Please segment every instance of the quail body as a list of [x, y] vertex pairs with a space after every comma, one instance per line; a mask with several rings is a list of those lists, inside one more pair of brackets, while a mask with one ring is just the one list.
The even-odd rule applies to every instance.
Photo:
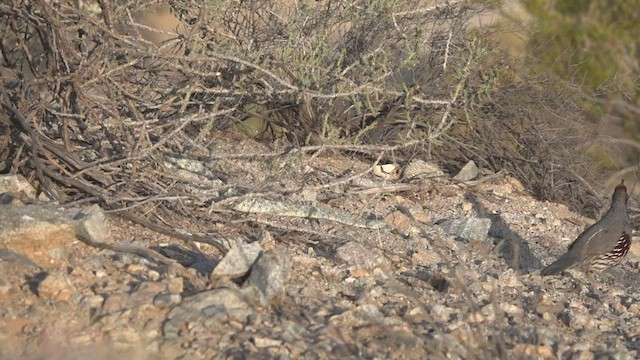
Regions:
[[628, 196], [626, 187], [623, 180], [615, 189], [612, 198], [611, 206], [600, 220], [586, 229], [570, 245], [566, 253], [541, 271], [542, 276], [559, 274], [567, 269], [578, 267], [584, 271], [590, 270], [601, 271], [611, 267], [617, 265], [628, 252], [631, 245], [631, 238], [632, 230], [627, 208]]

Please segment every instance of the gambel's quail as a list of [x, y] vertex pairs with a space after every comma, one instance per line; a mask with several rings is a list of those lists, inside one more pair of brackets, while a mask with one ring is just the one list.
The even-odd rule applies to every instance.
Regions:
[[559, 274], [566, 269], [577, 267], [584, 271], [589, 270], [601, 271], [618, 264], [628, 252], [631, 245], [631, 238], [632, 230], [628, 214], [627, 205], [629, 197], [623, 180], [615, 189], [612, 198], [611, 207], [601, 219], [581, 233], [569, 247], [567, 253], [541, 271], [542, 276]]

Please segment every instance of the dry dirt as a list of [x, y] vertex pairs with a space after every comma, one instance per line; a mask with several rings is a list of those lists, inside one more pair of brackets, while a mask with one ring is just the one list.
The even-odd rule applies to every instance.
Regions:
[[[483, 174], [479, 180], [456, 184], [449, 175], [434, 178], [386, 180], [365, 172], [372, 164], [335, 152], [301, 156], [294, 162], [240, 161], [228, 167], [229, 174], [241, 170], [255, 175], [245, 181], [257, 184], [279, 175], [280, 186], [305, 185], [297, 191], [271, 200], [333, 210], [358, 219], [374, 218], [385, 222], [379, 229], [357, 227], [319, 218], [261, 214], [237, 213], [237, 223], [218, 224], [221, 230], [251, 227], [256, 232], [226, 245], [231, 249], [257, 240], [263, 253], [261, 260], [250, 261], [251, 270], [235, 275], [209, 276], [224, 256], [211, 245], [183, 242], [163, 236], [111, 214], [106, 214], [111, 243], [139, 245], [178, 261], [187, 271], [179, 274], [150, 258], [91, 247], [78, 240], [68, 227], [20, 225], [19, 230], [4, 231], [0, 256], [0, 358], [58, 359], [103, 358], [282, 358], [454, 358], [636, 358], [638, 349], [639, 313], [637, 243], [625, 263], [605, 274], [584, 275], [575, 271], [563, 277], [540, 278], [538, 269], [554, 260], [591, 221], [573, 213], [562, 205], [536, 201], [509, 174]], [[488, 220], [484, 234], [454, 236], [444, 231], [441, 225], [447, 219]], [[246, 141], [219, 141], [218, 151], [268, 151], [265, 146]], [[276, 296], [266, 298], [264, 286], [273, 286]], [[56, 205], [38, 204], [36, 208], [69, 210]], [[6, 204], [1, 210], [9, 213], [12, 206], [27, 206]], [[414, 184], [413, 188], [398, 189], [399, 184]], [[334, 181], [335, 186], [319, 187]]]

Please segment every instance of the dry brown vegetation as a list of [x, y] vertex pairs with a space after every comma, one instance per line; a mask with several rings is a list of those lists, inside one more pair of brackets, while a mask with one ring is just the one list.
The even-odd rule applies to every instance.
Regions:
[[[556, 82], [526, 73], [500, 53], [483, 28], [469, 28], [469, 20], [486, 10], [487, 3], [475, 1], [449, 1], [439, 4], [423, 1], [304, 1], [283, 3], [279, 1], [168, 1], [163, 8], [146, 1], [99, 1], [93, 6], [76, 6], [68, 1], [8, 1], [0, 4], [1, 62], [0, 171], [25, 174], [47, 195], [64, 203], [97, 202], [155, 230], [189, 240], [208, 242], [220, 247], [217, 224], [234, 215], [224, 206], [243, 196], [280, 196], [304, 189], [305, 180], [292, 175], [303, 166], [296, 163], [296, 154], [318, 152], [319, 157], [336, 150], [383, 161], [405, 162], [412, 157], [433, 158], [452, 171], [471, 158], [490, 171], [509, 170], [540, 198], [563, 202], [584, 213], [593, 214], [594, 193], [588, 184], [592, 180], [582, 157], [584, 125], [571, 93]], [[233, 130], [252, 121], [260, 123], [258, 138], [276, 147], [274, 151], [229, 153], [217, 151], [218, 142], [233, 143]], [[279, 160], [294, 164], [280, 168], [279, 176], [289, 176], [298, 187], [279, 187], [275, 178], [252, 182], [255, 175], [233, 170], [240, 161], [272, 166]], [[170, 12], [171, 29], [157, 31], [140, 15], [155, 11]], [[177, 230], [189, 223], [189, 232]]]

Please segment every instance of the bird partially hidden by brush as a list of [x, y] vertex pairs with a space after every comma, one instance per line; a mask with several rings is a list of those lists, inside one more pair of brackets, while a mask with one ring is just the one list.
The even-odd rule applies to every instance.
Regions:
[[541, 276], [556, 275], [570, 268], [578, 268], [584, 271], [602, 271], [618, 264], [629, 251], [631, 244], [632, 227], [629, 219], [627, 205], [629, 198], [626, 187], [623, 181], [615, 187], [610, 208], [599, 221], [589, 227], [576, 238], [570, 245], [566, 253], [541, 271]]

